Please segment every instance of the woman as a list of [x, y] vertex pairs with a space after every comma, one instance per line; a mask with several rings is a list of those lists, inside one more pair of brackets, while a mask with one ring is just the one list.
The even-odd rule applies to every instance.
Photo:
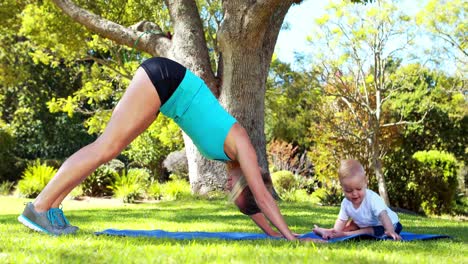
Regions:
[[[136, 72], [129, 86], [114, 110], [111, 118], [102, 135], [94, 142], [82, 148], [66, 160], [53, 178], [33, 202], [28, 204], [17, 220], [34, 230], [56, 235], [74, 233], [78, 228], [70, 225], [59, 206], [68, 193], [98, 167], [116, 157], [127, 145], [147, 128], [156, 118], [159, 112], [173, 119], [192, 140], [199, 150], [206, 158], [228, 162], [235, 165], [227, 167], [231, 171], [241, 171], [245, 178], [240, 194], [234, 199], [237, 206], [246, 214], [252, 213], [252, 219], [268, 234], [276, 234], [270, 227], [266, 218], [274, 225], [285, 238], [291, 240], [295, 239], [284, 220], [272, 196], [263, 182], [255, 151], [245, 130], [235, 119], [224, 110], [203, 81], [177, 62], [164, 58], [152, 58], [144, 62]], [[253, 204], [258, 205], [259, 210], [245, 211], [253, 208]]]

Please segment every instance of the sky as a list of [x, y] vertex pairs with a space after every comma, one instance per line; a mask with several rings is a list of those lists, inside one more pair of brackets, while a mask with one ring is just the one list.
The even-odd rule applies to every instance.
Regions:
[[[304, 0], [301, 4], [292, 6], [288, 12], [283, 23], [289, 24], [289, 29], [284, 29], [280, 31], [275, 49], [275, 53], [281, 61], [290, 63], [294, 65], [295, 52], [301, 52], [306, 54], [311, 49], [310, 44], [307, 43], [306, 39], [307, 35], [311, 34], [312, 30], [315, 25], [315, 20], [325, 14], [325, 7], [329, 1], [325, 0]], [[429, 0], [400, 0], [399, 2], [408, 14], [414, 14]]]

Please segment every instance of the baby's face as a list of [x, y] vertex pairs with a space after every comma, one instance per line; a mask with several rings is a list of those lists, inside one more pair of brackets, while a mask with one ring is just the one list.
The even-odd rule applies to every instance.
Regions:
[[353, 205], [353, 207], [358, 208], [361, 204], [365, 197], [366, 190], [367, 186], [367, 183], [365, 175], [353, 175], [355, 176], [345, 178], [340, 180], [343, 192], [345, 196]]

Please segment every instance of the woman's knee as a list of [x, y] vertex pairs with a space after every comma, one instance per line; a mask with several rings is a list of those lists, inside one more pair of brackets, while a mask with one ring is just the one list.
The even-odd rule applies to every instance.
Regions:
[[96, 157], [100, 162], [102, 164], [108, 162], [116, 157], [120, 154], [123, 149], [118, 143], [112, 142], [106, 142], [102, 140], [97, 139], [96, 141], [92, 143], [92, 147], [94, 154], [98, 157]]

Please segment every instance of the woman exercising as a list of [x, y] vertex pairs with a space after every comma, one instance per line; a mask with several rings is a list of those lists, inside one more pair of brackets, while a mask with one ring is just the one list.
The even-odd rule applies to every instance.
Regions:
[[[230, 114], [225, 111], [203, 81], [179, 63], [166, 58], [157, 57], [146, 60], [136, 72], [129, 86], [114, 110], [110, 120], [102, 135], [93, 142], [79, 150], [66, 160], [52, 179], [32, 203], [28, 203], [18, 219], [21, 223], [34, 230], [55, 235], [76, 233], [78, 227], [71, 225], [59, 207], [63, 200], [72, 190], [98, 167], [114, 158], [155, 120], [159, 112], [173, 119], [192, 140], [199, 150], [206, 158], [226, 162], [232, 191], [231, 198], [243, 213], [250, 216], [257, 225], [268, 234], [274, 236], [282, 236], [290, 241], [296, 238], [290, 231], [277, 205], [262, 178], [255, 151], [245, 130]], [[269, 222], [275, 226], [281, 234], [271, 229]]]

